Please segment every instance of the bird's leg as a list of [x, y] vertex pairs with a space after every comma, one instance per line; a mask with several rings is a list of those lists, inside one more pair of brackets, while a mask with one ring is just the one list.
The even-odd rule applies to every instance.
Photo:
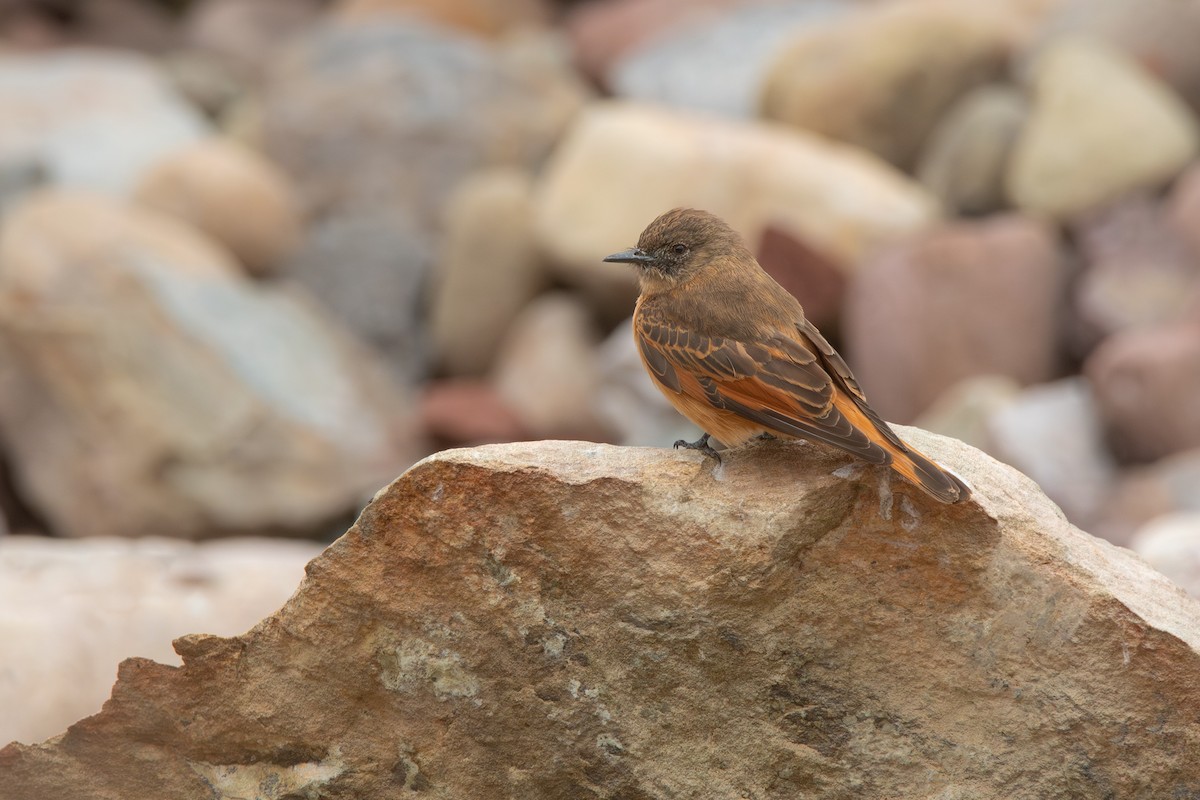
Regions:
[[693, 450], [698, 450], [713, 458], [719, 463], [721, 462], [721, 457], [719, 453], [709, 445], [710, 433], [704, 433], [696, 442], [688, 442], [683, 439], [677, 440], [674, 444], [674, 448], [683, 448]]

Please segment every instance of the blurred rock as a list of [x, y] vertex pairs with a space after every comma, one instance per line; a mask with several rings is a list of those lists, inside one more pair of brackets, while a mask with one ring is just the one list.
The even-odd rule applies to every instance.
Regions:
[[1137, 532], [1130, 543], [1130, 548], [1141, 556], [1152, 567], [1166, 576], [1195, 597], [1200, 597], [1200, 512], [1165, 515], [1152, 520]]
[[839, 319], [848, 282], [846, 271], [837, 261], [819, 252], [790, 232], [768, 224], [762, 233], [754, 252], [762, 268], [802, 303], [806, 318], [826, 331], [836, 325]]
[[1106, 448], [1094, 398], [1087, 382], [1081, 378], [1075, 377], [1025, 389], [1013, 402], [1002, 408], [990, 418], [989, 431], [996, 457], [1015, 467], [1034, 480], [1074, 523], [1082, 525], [1094, 520], [1112, 489], [1117, 475], [1116, 464]]
[[875, 6], [838, 21], [800, 33], [777, 59], [763, 85], [761, 107], [766, 117], [860, 146], [905, 169], [911, 167], [933, 126], [960, 95], [971, 88], [1001, 75], [1013, 38], [1012, 21], [1000, 10], [976, 4], [966, 6], [950, 3], [894, 3]]
[[576, 5], [567, 12], [565, 28], [571, 40], [576, 60], [581, 69], [601, 85], [607, 85], [607, 77], [615, 64], [623, 58], [660, 38], [750, 5], [767, 4], [774, 0], [587, 0]]
[[380, 17], [399, 14], [414, 14], [434, 23], [448, 26], [467, 33], [490, 37], [498, 36], [515, 28], [545, 26], [549, 20], [550, 10], [547, 0], [338, 0], [333, 12], [348, 20], [369, 22]]
[[317, 23], [322, 14], [323, 0], [196, 0], [190, 4], [185, 20], [186, 37], [192, 47], [218, 56], [225, 65], [246, 79], [256, 82], [262, 79], [282, 49]]
[[908, 423], [957, 381], [976, 375], [1006, 375], [1025, 385], [1045, 381], [1057, 374], [1061, 357], [1059, 318], [1068, 276], [1054, 229], [1038, 222], [1009, 214], [981, 221], [948, 224], [882, 250], [864, 263], [850, 286], [843, 330], [851, 363], [874, 408], [887, 419]]
[[533, 227], [533, 189], [531, 177], [523, 171], [503, 168], [484, 172], [466, 180], [448, 207], [445, 239], [434, 279], [431, 326], [435, 363], [450, 375], [481, 375], [487, 372], [510, 324], [548, 282], [548, 269], [539, 251]]
[[0, 6], [0, 38], [7, 44], [31, 48], [58, 46], [86, 46], [138, 50], [154, 53], [166, 51], [177, 45], [180, 37], [175, 23], [159, 3], [148, 0], [5, 0]]
[[216, 54], [192, 50], [175, 52], [161, 60], [160, 65], [175, 89], [191, 104], [205, 113], [209, 119], [218, 121], [231, 107], [245, 96], [247, 87], [243, 80]]
[[162, 535], [189, 538], [249, 532], [294, 531], [308, 534], [352, 508], [412, 461], [411, 434], [402, 417], [405, 405], [369, 354], [323, 316], [315, 303], [301, 291], [253, 285], [221, 247], [169, 217], [84, 193], [46, 193], [33, 197], [7, 217], [0, 238], [0, 430], [22, 497], [45, 517], [53, 531], [67, 536]]
[[155, 538], [64, 541], [42, 537], [14, 536], [0, 539], [0, 658], [6, 666], [0, 674], [0, 740], [37, 741], [60, 733], [79, 718], [97, 713], [109, 695], [118, 663], [128, 657], [142, 657], [168, 664], [181, 664], [171, 645], [172, 639], [198, 629], [225, 636], [241, 634], [284, 603], [303, 579], [305, 564], [322, 551], [320, 544], [296, 541], [240, 539], [199, 544]]
[[582, 89], [545, 39], [526, 39], [503, 49], [428, 24], [396, 21], [357, 25], [323, 25], [294, 49], [274, 74], [264, 97], [266, 150], [297, 182], [311, 226], [293, 269], [296, 279], [313, 289], [354, 330], [385, 350], [400, 376], [410, 381], [423, 374], [425, 358], [419, 317], [427, 279], [439, 244], [445, 202], [461, 181], [475, 171], [500, 164], [527, 168], [541, 161], [583, 99]]
[[454, 447], [531, 439], [518, 416], [504, 400], [492, 382], [472, 379], [432, 380], [422, 390], [420, 417], [422, 429], [435, 443], [444, 447]]
[[1082, 329], [1075, 334], [1082, 353], [1088, 352], [1102, 339], [1121, 331], [1154, 326], [1177, 321], [1188, 316], [1200, 290], [1200, 259], [1190, 251], [1181, 226], [1172, 226], [1166, 218], [1158, 200], [1146, 193], [1132, 193], [1096, 211], [1082, 214], [1073, 227], [1074, 239], [1086, 265], [1073, 292]]
[[515, 321], [504, 340], [494, 368], [494, 379], [500, 396], [534, 438], [561, 438], [604, 439], [606, 434], [593, 412], [593, 400], [598, 379], [595, 350], [599, 338], [587, 306], [566, 292], [542, 296], [527, 307]]
[[1132, 461], [1151, 461], [1191, 448], [1200, 447], [1200, 349], [1200, 322], [1185, 322], [1168, 326], [1123, 332], [1107, 339], [1096, 349], [1085, 364], [1085, 373], [1091, 381], [1111, 447], [1120, 459]]
[[597, 415], [607, 429], [613, 431], [617, 442], [629, 446], [671, 447], [678, 438], [694, 442], [703, 432], [676, 411], [656, 387], [642, 363], [635, 344], [630, 320], [617, 326], [597, 351], [599, 381], [593, 405]]
[[989, 425], [991, 418], [1014, 403], [1021, 391], [1020, 384], [1010, 377], [999, 375], [983, 375], [965, 379], [949, 387], [923, 412], [916, 418], [914, 425], [932, 432], [955, 438], [991, 454], [996, 451]]
[[1126, 470], [1122, 475], [1105, 506], [1097, 532], [1115, 543], [1127, 545], [1136, 531], [1155, 518], [1165, 515], [1179, 513], [1200, 513], [1200, 449], [1193, 449], [1165, 458], [1151, 464]]
[[992, 84], [971, 90], [951, 107], [937, 124], [925, 144], [916, 169], [917, 178], [941, 200], [944, 209], [951, 214], [972, 216], [993, 213], [1005, 207], [1004, 175], [1014, 142], [1028, 115], [1028, 105], [1021, 91], [1008, 85]]
[[275, 272], [295, 250], [302, 235], [294, 189], [286, 175], [260, 155], [229, 140], [212, 138], [175, 152], [154, 165], [143, 178], [134, 194], [137, 202], [191, 224], [227, 247], [252, 275], [264, 276]]
[[1050, 43], [1032, 66], [1033, 109], [1014, 149], [1007, 178], [1008, 193], [1016, 206], [1029, 212], [1064, 218], [1105, 203], [1133, 189], [1162, 186], [1196, 156], [1199, 143], [1196, 122], [1189, 110], [1170, 89], [1120, 53], [1097, 41], [1072, 37]]
[[1197, 265], [1196, 270], [1200, 273], [1200, 166], [1192, 166], [1178, 178], [1166, 203], [1165, 211], [1167, 224], [1170, 228], [1170, 233], [1184, 241], [1188, 248], [1193, 261]]
[[4, 109], [4, 121], [0, 128], [0, 163], [33, 157], [42, 164], [50, 183], [122, 194], [130, 192], [145, 169], [160, 158], [204, 136], [209, 128], [200, 115], [183, 101], [149, 60], [129, 53], [81, 50], [65, 50], [24, 55], [0, 54], [0, 108]]
[[1085, 34], [1099, 38], [1125, 53], [1169, 85], [1194, 107], [1200, 107], [1200, 50], [1195, 45], [1200, 33], [1200, 7], [1193, 3], [1174, 0], [1071, 0], [1066, 2], [1047, 20], [1035, 45], [1042, 45], [1064, 34]]
[[302, 249], [286, 268], [287, 276], [305, 287], [348, 328], [384, 355], [393, 375], [405, 386], [415, 387], [428, 374], [431, 358], [424, 299], [428, 296], [427, 277], [436, 256], [429, 232], [415, 226], [409, 216], [394, 208], [383, 206], [320, 219], [308, 224]]
[[595, 104], [584, 113], [559, 147], [543, 175], [536, 198], [538, 236], [566, 282], [582, 287], [609, 320], [629, 315], [636, 292], [634, 275], [627, 265], [600, 263], [602, 256], [633, 245], [642, 229], [661, 213], [679, 205], [704, 208], [724, 218], [754, 246], [768, 225], [787, 233], [848, 271], [868, 250], [896, 236], [926, 227], [938, 217], [936, 203], [920, 186], [869, 154], [779, 126], [745, 123], [618, 102]]
[[710, 112], [732, 117], [753, 118], [758, 114], [759, 93], [767, 72], [783, 46], [795, 39], [798, 30], [843, 13], [852, 6], [843, 0], [802, 0], [798, 2], [752, 3], [743, 8], [733, 8], [664, 33], [618, 61], [609, 72], [608, 84], [615, 95], [650, 103]]

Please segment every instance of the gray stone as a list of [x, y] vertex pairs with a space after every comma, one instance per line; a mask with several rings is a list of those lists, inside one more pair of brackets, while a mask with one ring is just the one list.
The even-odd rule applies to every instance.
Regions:
[[760, 92], [767, 72], [781, 49], [795, 37], [797, 30], [835, 17], [850, 10], [849, 4], [832, 0], [809, 2], [777, 2], [730, 9], [711, 18], [677, 28], [645, 45], [619, 61], [609, 73], [609, 87], [618, 96], [641, 101], [744, 118], [757, 117]]
[[4, 110], [4, 123], [0, 127], [0, 163], [33, 157], [41, 164], [50, 184], [98, 190], [118, 195], [129, 194], [145, 169], [163, 156], [206, 135], [209, 129], [202, 116], [179, 96], [150, 60], [129, 53], [81, 50], [64, 50], [35, 53], [0, 55], [0, 105]]
[[530, 168], [544, 157], [585, 96], [576, 79], [558, 59], [557, 51], [542, 39], [527, 39], [499, 47], [420, 22], [394, 17], [365, 24], [325, 23], [291, 49], [275, 68], [264, 93], [264, 133], [267, 153], [294, 178], [311, 228], [293, 267], [295, 277], [324, 298], [349, 327], [383, 348], [406, 381], [423, 374], [426, 355], [419, 338], [425, 284], [440, 244], [446, 202], [461, 181], [475, 171], [504, 164]]
[[349, 511], [414, 457], [404, 398], [388, 381], [382, 365], [326, 316], [307, 293], [286, 285], [260, 286], [247, 279], [226, 250], [171, 218], [86, 193], [50, 192], [32, 197], [7, 217], [0, 233], [0, 299], [8, 310], [0, 320], [0, 433], [23, 499], [43, 516], [54, 531], [68, 536], [163, 535], [191, 538], [249, 532], [320, 532], [329, 520]]
[[976, 88], [960, 99], [940, 120], [925, 144], [916, 169], [917, 178], [936, 195], [950, 214], [979, 215], [998, 211], [1007, 205], [1004, 177], [1012, 147], [1028, 113], [1028, 104], [1022, 92], [1008, 85], [995, 84]]
[[1076, 377], [1027, 388], [1011, 403], [990, 418], [989, 431], [996, 456], [1019, 469], [1031, 478], [1061, 507], [1068, 517], [1079, 524], [1090, 523], [1095, 519], [1112, 489], [1117, 476], [1117, 466], [1105, 444], [1103, 430], [1091, 389], [1084, 379]]

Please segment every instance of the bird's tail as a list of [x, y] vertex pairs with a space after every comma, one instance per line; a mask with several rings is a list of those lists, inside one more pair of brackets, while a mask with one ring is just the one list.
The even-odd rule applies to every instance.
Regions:
[[891, 467], [904, 478], [939, 501], [948, 504], [961, 502], [970, 496], [970, 490], [962, 480], [910, 446], [905, 444], [900, 447], [891, 446], [887, 448], [892, 458]]

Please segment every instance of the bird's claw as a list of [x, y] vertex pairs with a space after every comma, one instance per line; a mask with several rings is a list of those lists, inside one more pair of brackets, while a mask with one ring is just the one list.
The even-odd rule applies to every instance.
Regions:
[[683, 439], [677, 440], [674, 444], [675, 449], [683, 448], [691, 450], [697, 450], [721, 463], [721, 457], [719, 453], [708, 444], [710, 438], [710, 434], [706, 433], [694, 442], [689, 442]]

